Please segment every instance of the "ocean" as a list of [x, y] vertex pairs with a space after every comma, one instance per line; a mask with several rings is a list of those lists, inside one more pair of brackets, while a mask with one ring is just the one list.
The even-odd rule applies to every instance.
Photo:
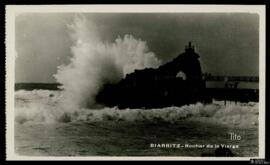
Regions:
[[[259, 111], [257, 102], [241, 103], [227, 102], [225, 106], [223, 101], [214, 101], [210, 104], [197, 103], [180, 107], [171, 107], [152, 109], [123, 109], [103, 107], [91, 108], [80, 108], [66, 111], [64, 106], [61, 105], [61, 100], [63, 96], [63, 91], [59, 90], [35, 89], [30, 90], [18, 89], [15, 93], [15, 150], [18, 155], [29, 156], [221, 156], [216, 153], [217, 147], [226, 144], [234, 156], [245, 157], [249, 157], [258, 156], [258, 117]], [[239, 139], [232, 138], [232, 134], [241, 138]]]

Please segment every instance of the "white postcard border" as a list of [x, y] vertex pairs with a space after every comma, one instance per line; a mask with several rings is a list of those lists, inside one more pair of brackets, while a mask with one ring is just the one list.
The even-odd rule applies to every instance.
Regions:
[[[265, 45], [265, 5], [6, 5], [6, 36], [5, 40], [6, 48], [6, 159], [9, 160], [248, 160], [256, 158], [265, 158]], [[15, 60], [16, 56], [15, 45], [15, 17], [20, 14], [25, 13], [77, 13], [75, 12], [82, 13], [257, 13], [259, 16], [259, 39], [260, 37], [259, 51], [259, 112], [259, 157], [183, 157], [179, 156], [171, 157], [164, 156], [160, 157], [156, 156], [148, 156], [138, 157], [134, 156], [122, 157], [115, 156], [111, 157], [103, 156], [72, 157], [36, 156], [20, 156], [15, 154], [14, 135], [14, 99], [15, 93], [14, 89], [15, 79]]]

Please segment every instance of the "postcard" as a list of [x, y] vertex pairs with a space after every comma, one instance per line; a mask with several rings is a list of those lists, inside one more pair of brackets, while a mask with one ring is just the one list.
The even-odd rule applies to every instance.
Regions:
[[261, 5], [6, 5], [6, 12], [6, 151], [8, 160], [238, 160], [263, 159], [265, 154], [265, 13], [265, 6]]

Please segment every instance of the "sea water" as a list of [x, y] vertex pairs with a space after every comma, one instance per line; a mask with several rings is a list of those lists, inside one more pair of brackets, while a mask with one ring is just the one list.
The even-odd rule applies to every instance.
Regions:
[[[245, 103], [238, 103], [230, 102], [225, 105], [223, 101], [214, 101], [210, 104], [197, 103], [180, 107], [171, 107], [152, 109], [122, 109], [105, 107], [101, 107], [94, 109], [82, 108], [66, 111], [60, 103], [63, 96], [63, 91], [37, 90], [28, 91], [20, 90], [15, 92], [15, 147], [16, 153], [20, 155], [36, 156], [146, 156], [200, 156], [205, 155], [213, 156], [217, 147], [222, 145], [229, 146], [239, 146], [229, 149], [237, 156], [258, 156], [258, 113], [259, 115], [258, 103], [253, 102]], [[162, 145], [175, 144], [183, 147], [151, 147], [151, 145]], [[232, 139], [230, 135], [233, 133], [240, 136], [240, 140]], [[184, 147], [196, 145], [206, 147]]]

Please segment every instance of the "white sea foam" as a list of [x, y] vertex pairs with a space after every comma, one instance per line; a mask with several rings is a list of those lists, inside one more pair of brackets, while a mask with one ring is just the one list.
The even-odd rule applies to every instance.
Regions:
[[54, 76], [57, 82], [61, 83], [64, 90], [62, 102], [62, 105], [66, 111], [72, 112], [73, 109], [80, 108], [92, 108], [95, 104], [95, 97], [104, 84], [117, 82], [127, 74], [132, 72], [136, 69], [140, 69], [152, 67], [154, 68], [159, 66], [160, 62], [156, 57], [154, 53], [149, 50], [146, 42], [136, 38], [131, 35], [127, 34], [121, 37], [116, 38], [115, 42], [110, 42], [102, 40], [99, 33], [99, 28], [91, 20], [87, 20], [84, 16], [79, 16], [74, 18], [74, 23], [68, 26], [70, 35], [74, 43], [71, 49], [72, 53], [72, 56], [68, 65], [62, 65], [58, 67], [58, 71]]
[[55, 91], [39, 90], [27, 91], [21, 90], [16, 92], [15, 99], [16, 97], [15, 116], [16, 122], [23, 124], [25, 122], [42, 122], [46, 123], [57, 122], [89, 122], [116, 121], [139, 122], [165, 122], [174, 123], [181, 120], [190, 120], [205, 123], [219, 124], [227, 126], [240, 127], [246, 128], [256, 126], [258, 123], [258, 103], [251, 102], [249, 103], [227, 103], [225, 106], [223, 101], [215, 101], [211, 104], [205, 104], [200, 103], [178, 107], [171, 107], [152, 109], [144, 110], [146, 109], [126, 109], [120, 110], [116, 108], [89, 109], [85, 108], [72, 110], [72, 112], [64, 110], [59, 101], [61, 100], [63, 91]]

